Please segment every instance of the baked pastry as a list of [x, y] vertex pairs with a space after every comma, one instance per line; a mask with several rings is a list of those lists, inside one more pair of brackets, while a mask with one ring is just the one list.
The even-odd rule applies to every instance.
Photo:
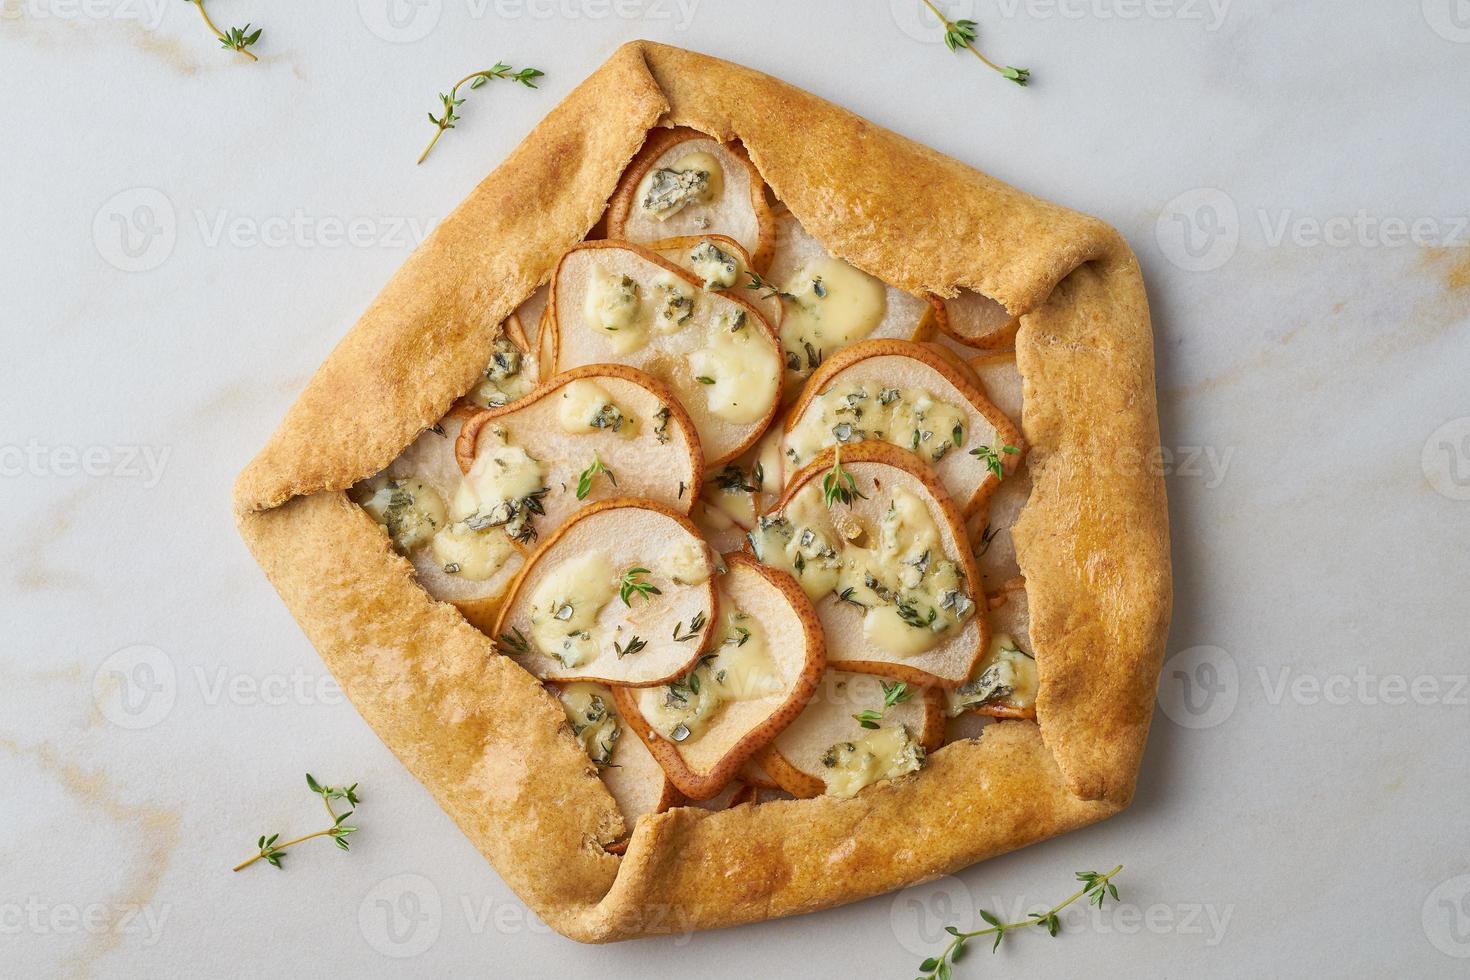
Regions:
[[[1171, 600], [1163, 481], [1145, 461], [1158, 444], [1150, 325], [1139, 267], [1120, 236], [1097, 221], [1035, 199], [768, 76], [673, 47], [627, 44], [563, 101], [417, 250], [327, 360], [235, 487], [236, 520], [250, 549], [358, 710], [534, 912], [566, 936], [593, 942], [725, 926], [832, 906], [914, 883], [1116, 814], [1131, 798], [1148, 729]], [[734, 654], [758, 592], [768, 658]], [[853, 426], [839, 408], [893, 399]]]

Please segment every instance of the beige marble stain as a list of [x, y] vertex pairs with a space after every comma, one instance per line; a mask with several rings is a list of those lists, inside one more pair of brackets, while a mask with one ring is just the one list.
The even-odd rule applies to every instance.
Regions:
[[[139, 851], [119, 891], [109, 899], [114, 906], [149, 907], [157, 895], [163, 875], [180, 843], [182, 818], [178, 812], [151, 805], [126, 803], [103, 771], [86, 769], [63, 758], [50, 743], [24, 744], [0, 734], [0, 750], [19, 758], [32, 760], [76, 799], [83, 809], [136, 834], [139, 842]], [[93, 933], [83, 932], [85, 939], [82, 949], [64, 964], [64, 976], [79, 978], [96, 975], [98, 962], [118, 947], [125, 936], [117, 930], [109, 929]]]
[[69, 592], [82, 591], [93, 587], [95, 582], [76, 570], [58, 566], [49, 560], [50, 545], [70, 532], [79, 514], [85, 513], [84, 503], [98, 492], [98, 483], [89, 482], [64, 494], [53, 502], [37, 521], [28, 523], [17, 546], [11, 553], [12, 583], [17, 592], [28, 593], [56, 591]]

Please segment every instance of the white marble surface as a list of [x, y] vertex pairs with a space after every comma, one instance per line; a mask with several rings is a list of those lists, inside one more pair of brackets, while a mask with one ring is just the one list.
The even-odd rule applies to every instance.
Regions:
[[[0, 973], [9, 976], [316, 975], [911, 976], [944, 923], [1059, 898], [1076, 870], [1125, 863], [1120, 910], [1069, 921], [1062, 939], [1019, 935], [993, 959], [976, 949], [960, 976], [1463, 976], [1470, 965], [1470, 710], [1465, 682], [1470, 615], [1470, 229], [1470, 6], [1462, 0], [1364, 4], [1171, 0], [950, 1], [980, 21], [986, 50], [1036, 73], [1025, 92], [944, 51], [908, 0], [863, 3], [421, 0], [393, 27], [385, 0], [300, 4], [210, 0], [219, 21], [263, 25], [258, 66], [221, 51], [179, 0], [4, 0], [0, 5], [0, 323], [7, 353], [0, 430], [4, 647], [0, 647]], [[421, 235], [620, 41], [639, 36], [668, 40], [768, 69], [1014, 183], [1115, 223], [1139, 251], [1154, 302], [1164, 443], [1177, 454], [1170, 484], [1178, 599], [1160, 703], [1135, 806], [1118, 819], [925, 886], [810, 917], [691, 937], [586, 949], [556, 937], [534, 920], [345, 702], [237, 539], [228, 514], [228, 486], [319, 362]], [[321, 811], [300, 782], [305, 771], [362, 784], [359, 842], [349, 856], [313, 842], [289, 858], [287, 871], [228, 872], [261, 831], [313, 829]], [[416, 170], [437, 90], [498, 58], [547, 70], [538, 93], [499, 85], [471, 94], [461, 126]]]

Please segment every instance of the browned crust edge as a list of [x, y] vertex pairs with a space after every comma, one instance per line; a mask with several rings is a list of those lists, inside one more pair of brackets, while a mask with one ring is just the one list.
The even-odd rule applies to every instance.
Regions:
[[[314, 376], [271, 440], [236, 482], [235, 507], [243, 537], [307, 635], [370, 725], [540, 917], [567, 936], [591, 942], [730, 925], [819, 909], [892, 890], [1103, 819], [1130, 800], [1146, 735], [1170, 611], [1168, 530], [1162, 480], [1150, 467], [1099, 466], [1101, 458], [1154, 452], [1158, 436], [1149, 316], [1137, 263], [1120, 236], [1096, 220], [1041, 201], [769, 76], [703, 55], [642, 41], [627, 44], [555, 109], [419, 248]], [[684, 807], [640, 820], [621, 865], [600, 846], [624, 833], [615, 805], [541, 686], [446, 605], [429, 598], [371, 520], [337, 491], [384, 467], [475, 381], [500, 322], [547, 277], [561, 252], [593, 229], [621, 173], [654, 126], [688, 125], [725, 141], [737, 139], [778, 196], [835, 255], [912, 294], [980, 291], [1021, 317], [1015, 343], [1027, 393], [1023, 425], [1038, 485], [1015, 531], [1019, 563], [1030, 584], [1033, 642], [1045, 657], [1040, 724], [1004, 721], [935, 753], [921, 774], [843, 800], [778, 801], [714, 813]], [[809, 167], [813, 144], [833, 166]], [[328, 575], [320, 567], [324, 552], [338, 557]]]

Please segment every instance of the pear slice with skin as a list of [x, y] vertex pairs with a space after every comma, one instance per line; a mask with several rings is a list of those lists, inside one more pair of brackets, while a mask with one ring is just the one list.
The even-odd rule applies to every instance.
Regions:
[[[757, 271], [763, 271], [770, 260], [775, 236], [773, 216], [765, 194], [764, 181], [739, 143], [722, 143], [692, 128], [678, 128], [653, 130], [624, 173], [607, 207], [606, 237], [644, 243], [675, 237], [714, 234], [723, 234], [739, 243]], [[699, 163], [699, 154], [713, 157], [719, 172], [711, 182], [711, 199], [705, 202], [692, 201], [660, 219], [641, 206], [648, 195], [653, 173], [660, 168], [679, 168], [680, 163], [692, 157]]]
[[[749, 255], [743, 247], [733, 239], [723, 235], [704, 235], [670, 238], [648, 243], [648, 248], [703, 280], [706, 288], [730, 293], [756, 307], [778, 331], [784, 311], [783, 302], [775, 295], [750, 286], [752, 265]], [[712, 244], [733, 260], [733, 278], [729, 285], [712, 284], [703, 274], [696, 257], [706, 243]]]
[[1032, 487], [1030, 467], [1024, 461], [1015, 473], [1009, 475], [989, 497], [985, 506], [969, 518], [969, 531], [983, 587], [988, 591], [999, 589], [1008, 581], [1021, 575], [1011, 531], [1029, 499]]
[[[695, 486], [702, 472], [702, 453], [693, 423], [668, 388], [650, 376], [621, 364], [591, 365], [562, 373], [508, 407], [478, 411], [466, 420], [455, 443], [458, 466], [473, 481], [478, 457], [506, 447], [518, 447], [539, 463], [544, 494], [538, 498], [542, 513], [531, 518], [536, 533], [543, 536], [556, 529], [576, 511], [598, 500], [630, 496], [659, 501], [687, 515], [694, 502]], [[572, 400], [589, 395], [617, 407], [617, 430], [608, 427], [569, 432], [561, 416], [577, 410]], [[594, 463], [603, 468], [587, 477], [587, 494], [578, 499], [579, 483]]]
[[[981, 678], [1000, 660], [1011, 659], [1012, 665], [1007, 672], [1006, 694], [1000, 694], [992, 701], [971, 707], [961, 707], [964, 688], [945, 692], [950, 716], [963, 711], [999, 719], [1035, 718], [1039, 678], [1029, 627], [1029, 609], [1023, 579], [1017, 578], [1001, 590], [988, 596], [988, 615], [992, 633], [991, 648], [972, 671], [971, 682]], [[1023, 657], [1018, 658], [1008, 652], [1005, 641], [1007, 637]]]
[[[695, 423], [708, 466], [715, 467], [744, 453], [768, 427], [778, 408], [782, 368], [775, 331], [755, 307], [729, 293], [705, 291], [699, 278], [642, 246], [610, 241], [581, 243], [564, 254], [553, 278], [550, 304], [552, 357], [557, 372], [592, 363], [620, 363], [648, 372], [668, 385]], [[634, 302], [628, 324], [605, 329], [589, 318], [588, 299], [600, 281], [620, 281], [631, 280]], [[667, 287], [686, 291], [689, 306], [679, 321], [658, 320], [658, 296]]]
[[[629, 732], [626, 722], [616, 714], [612, 693], [608, 687], [588, 682], [577, 682], [563, 685], [549, 684], [548, 688], [562, 705], [574, 736], [590, 721], [578, 713], [585, 710], [586, 695], [592, 694], [599, 698], [604, 709], [609, 712], [618, 733], [610, 742], [611, 756], [597, 768], [598, 775], [614, 799], [630, 834], [640, 816], [662, 812], [683, 802], [678, 791], [643, 744]], [[599, 746], [583, 746], [591, 753], [598, 750]]]
[[1024, 397], [1024, 382], [1017, 368], [1015, 350], [1000, 350], [974, 356], [967, 363], [979, 379], [982, 387], [990, 401], [1015, 423], [1019, 424], [1023, 417]]
[[[864, 711], [884, 709], [884, 679], [878, 676], [828, 669], [803, 713], [756, 756], [759, 763], [782, 789], [801, 799], [826, 793], [822, 758], [834, 744], [859, 740], [869, 733], [854, 716]], [[884, 727], [901, 725], [908, 729], [910, 736], [928, 752], [941, 746], [944, 733], [943, 699], [935, 689], [914, 689], [910, 699], [885, 709], [881, 723]]]
[[[763, 566], [748, 554], [734, 553], [724, 556], [725, 572], [717, 578], [721, 629], [716, 631], [698, 669], [702, 684], [692, 690], [690, 677], [681, 678], [676, 687], [614, 688], [614, 697], [620, 714], [663, 767], [680, 791], [694, 801], [716, 796], [737, 775], [747, 760], [803, 711], [826, 665], [823, 635], [815, 613], [803, 590], [788, 574]], [[739, 659], [749, 648], [771, 667], [769, 676], [753, 672], [728, 679], [737, 696], [714, 705], [704, 725], [674, 729], [675, 737], [682, 730], [687, 737], [677, 742], [658, 731], [647, 712], [672, 698], [685, 705], [718, 690], [727, 671], [739, 671]]]
[[[539, 679], [558, 682], [581, 680], [634, 687], [657, 685], [687, 674], [708, 642], [717, 618], [713, 555], [685, 514], [654, 501], [620, 497], [587, 506], [547, 537], [525, 563], [499, 613], [493, 631], [498, 648]], [[629, 578], [652, 588], [645, 592], [619, 588]], [[550, 643], [564, 645], [545, 650], [537, 630]], [[580, 655], [562, 657], [563, 648]], [[546, 610], [532, 608], [544, 602]]]
[[[489, 532], [501, 538], [495, 542], [503, 563], [490, 577], [476, 580], [446, 572], [442, 559], [437, 556], [431, 539], [408, 550], [406, 556], [414, 566], [418, 581], [434, 598], [453, 603], [471, 624], [487, 632], [492, 628], [502, 602], [530, 550], [514, 542], [503, 540], [503, 534], [497, 530]], [[435, 426], [426, 430], [380, 474], [354, 487], [350, 496], [360, 504], [365, 503], [384, 481], [417, 481], [430, 488], [446, 508], [453, 499], [462, 475], [453, 449], [465, 422], [475, 414], [474, 407], [460, 404]]]
[[962, 347], [989, 350], [1012, 347], [1019, 324], [1019, 317], [1008, 312], [1002, 304], [978, 292], [963, 290], [956, 297], [944, 300], [935, 323], [936, 330]]
[[[933, 468], [945, 488], [967, 517], [984, 507], [986, 499], [1002, 481], [972, 449], [988, 446], [1000, 463], [1003, 476], [1014, 472], [1025, 450], [1020, 433], [1004, 414], [989, 402], [970, 371], [959, 368], [929, 345], [908, 341], [880, 340], [861, 342], [838, 352], [812, 375], [785, 417], [783, 456], [792, 467], [809, 462], [811, 445], [829, 446], [839, 442], [838, 430], [847, 435], [846, 445], [878, 438], [878, 425], [884, 425], [882, 440], [911, 450]], [[880, 420], [885, 412], [909, 403], [898, 397], [886, 408], [879, 402], [884, 391], [901, 395], [913, 390], [963, 415], [960, 445], [956, 446], [951, 425], [936, 420], [942, 411], [930, 409], [931, 430], [915, 419], [900, 432]], [[841, 397], [843, 392], [867, 396], [849, 403]]]
[[[961, 515], [932, 470], [907, 451], [887, 443], [867, 442], [827, 450], [794, 475], [778, 502], [751, 533], [751, 551], [764, 561], [793, 571], [813, 601], [826, 635], [828, 665], [842, 670], [881, 674], [921, 686], [955, 687], [965, 681], [989, 640], [978, 573]], [[890, 532], [900, 550], [883, 569], [887, 581], [912, 579], [905, 562], [919, 572], [918, 585], [898, 591], [878, 580], [890, 594], [886, 598], [866, 583], [856, 560], [883, 553], [879, 546]], [[849, 503], [824, 501], [824, 484], [832, 484], [838, 448], [843, 475], [838, 485], [849, 479], [856, 492]], [[929, 556], [906, 557], [924, 538], [908, 521], [908, 513], [933, 525], [934, 543], [923, 549]], [[923, 597], [924, 584], [950, 597], [950, 607]], [[902, 498], [906, 509], [893, 511], [901, 520], [886, 531], [883, 523]], [[853, 594], [844, 599], [843, 578], [856, 578]], [[937, 632], [925, 624], [950, 620], [949, 627]], [[834, 552], [831, 560], [819, 557], [825, 551]], [[909, 648], [894, 649], [899, 640]], [[794, 555], [786, 546], [800, 546]]]
[[[882, 290], [882, 314], [871, 329], [851, 337], [847, 344], [870, 339], [891, 339], [908, 340], [934, 332], [942, 302], [934, 297], [915, 296], [880, 281], [859, 270], [859, 275], [877, 284]], [[766, 278], [771, 288], [788, 293], [805, 278], [797, 275], [819, 263], [836, 261], [849, 267], [806, 231], [788, 210], [777, 216], [776, 247]], [[799, 337], [799, 324], [784, 313], [780, 332], [784, 362], [787, 368], [787, 390], [794, 391], [825, 360], [842, 348], [840, 344], [823, 345], [810, 338]], [[782, 298], [783, 307], [789, 307], [793, 301], [787, 296]], [[812, 349], [808, 350], [804, 339], [813, 341]]]

